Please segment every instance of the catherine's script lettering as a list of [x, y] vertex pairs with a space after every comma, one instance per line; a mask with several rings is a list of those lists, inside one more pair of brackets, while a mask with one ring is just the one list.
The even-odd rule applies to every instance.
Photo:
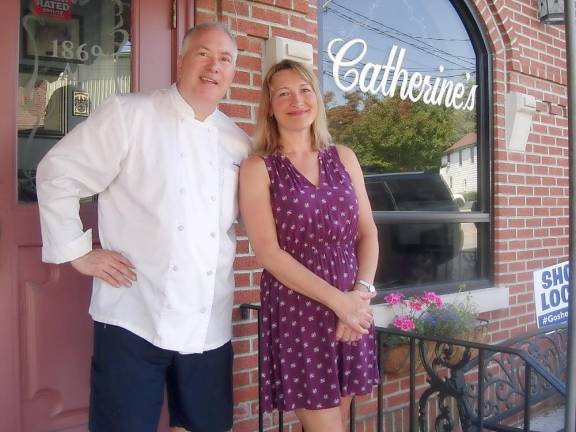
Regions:
[[[440, 77], [434, 77], [416, 72], [410, 74], [403, 66], [406, 49], [393, 45], [389, 53], [386, 64], [365, 63], [359, 71], [356, 65], [361, 65], [368, 48], [366, 43], [363, 39], [355, 38], [341, 45], [339, 49], [335, 50], [335, 45], [345, 41], [339, 37], [330, 41], [328, 45], [328, 54], [333, 63], [332, 72], [336, 84], [339, 89], [346, 92], [353, 91], [358, 88], [363, 92], [375, 95], [380, 93], [384, 96], [393, 97], [400, 85], [399, 97], [403, 100], [408, 99], [414, 102], [422, 100], [425, 104], [438, 105], [444, 104], [446, 107], [461, 110], [474, 110], [477, 85], [472, 85], [467, 88], [463, 82], [455, 81]], [[352, 59], [348, 59], [348, 55], [356, 45], [360, 45], [361, 49], [359, 55]], [[439, 71], [444, 72], [444, 65], [439, 65]], [[466, 73], [466, 81], [470, 81], [470, 74]]]

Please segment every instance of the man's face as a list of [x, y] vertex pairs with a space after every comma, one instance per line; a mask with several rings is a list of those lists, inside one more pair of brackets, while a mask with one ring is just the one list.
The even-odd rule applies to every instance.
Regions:
[[178, 71], [177, 86], [184, 99], [192, 106], [198, 118], [202, 120], [214, 110], [217, 104], [224, 96], [234, 77], [236, 50], [230, 36], [221, 30], [208, 28], [195, 33], [189, 38], [186, 51], [178, 59]]

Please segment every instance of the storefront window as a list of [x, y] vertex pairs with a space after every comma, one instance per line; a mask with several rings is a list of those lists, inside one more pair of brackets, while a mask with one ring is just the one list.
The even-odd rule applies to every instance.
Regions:
[[340, 0], [318, 1], [320, 71], [330, 130], [335, 142], [353, 147], [364, 170], [365, 182], [379, 229], [380, 260], [376, 283], [383, 288], [418, 288], [436, 285], [439, 290], [451, 290], [455, 287], [484, 286], [489, 283], [489, 191], [486, 185], [489, 160], [486, 126], [479, 127], [486, 115], [484, 58], [487, 54], [481, 38], [460, 2], [419, 0], [358, 0], [350, 3]]
[[131, 55], [130, 32], [130, 2], [123, 0], [60, 0], [56, 1], [22, 0], [21, 4], [20, 49], [17, 116], [18, 136], [18, 197], [20, 202], [36, 202], [35, 175], [37, 164], [44, 155], [61, 137], [86, 118], [110, 94], [130, 92], [130, 70]]

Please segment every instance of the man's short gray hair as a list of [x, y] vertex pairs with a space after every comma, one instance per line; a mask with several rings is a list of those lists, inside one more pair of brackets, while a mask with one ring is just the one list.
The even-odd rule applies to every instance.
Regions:
[[193, 27], [186, 31], [183, 38], [182, 43], [182, 48], [181, 50], [182, 54], [185, 54], [188, 47], [189, 41], [192, 36], [196, 33], [205, 30], [214, 29], [219, 30], [223, 32], [228, 35], [233, 44], [235, 52], [234, 53], [234, 59], [236, 59], [237, 53], [237, 46], [236, 41], [234, 36], [226, 26], [219, 22], [205, 22]]

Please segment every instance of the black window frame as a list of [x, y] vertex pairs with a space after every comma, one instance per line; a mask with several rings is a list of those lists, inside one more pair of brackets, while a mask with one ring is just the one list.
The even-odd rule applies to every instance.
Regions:
[[[479, 277], [471, 280], [452, 282], [438, 282], [401, 287], [402, 292], [408, 295], [420, 293], [426, 290], [433, 290], [441, 295], [466, 290], [475, 290], [493, 286], [494, 269], [493, 264], [493, 244], [492, 216], [493, 196], [492, 186], [493, 122], [493, 84], [492, 55], [488, 47], [490, 46], [483, 22], [475, 12], [475, 7], [471, 0], [447, 0], [452, 4], [468, 34], [477, 59], [476, 77], [478, 86], [476, 104], [477, 109], [476, 130], [478, 194], [474, 211], [467, 213], [448, 212], [384, 211], [373, 211], [375, 224], [446, 223], [474, 223], [478, 231], [477, 253]], [[323, 76], [322, 48], [324, 43], [321, 9], [326, 0], [317, 1], [319, 75]], [[384, 294], [391, 291], [396, 291], [400, 288], [387, 288], [377, 284], [377, 289]]]

